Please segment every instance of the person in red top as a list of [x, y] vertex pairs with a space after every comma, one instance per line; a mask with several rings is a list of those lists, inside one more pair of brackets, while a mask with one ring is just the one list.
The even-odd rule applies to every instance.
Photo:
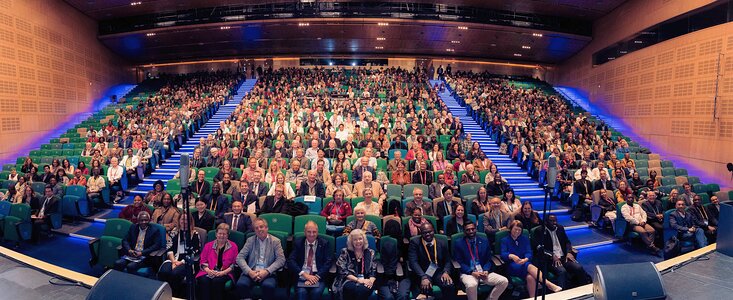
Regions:
[[133, 224], [137, 224], [137, 218], [138, 214], [142, 211], [146, 211], [150, 214], [152, 214], [148, 207], [143, 204], [143, 199], [140, 195], [136, 195], [133, 200], [133, 204], [127, 206], [120, 212], [118, 217], [131, 221]]
[[346, 222], [347, 217], [352, 215], [352, 209], [349, 203], [345, 201], [344, 197], [344, 192], [341, 188], [340, 190], [335, 190], [333, 196], [333, 201], [329, 202], [323, 209], [319, 215], [323, 216], [327, 218], [327, 231], [338, 231], [342, 230]]

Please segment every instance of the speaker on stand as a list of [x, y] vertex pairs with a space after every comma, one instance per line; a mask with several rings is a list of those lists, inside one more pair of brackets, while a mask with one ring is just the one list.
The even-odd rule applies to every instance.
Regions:
[[666, 299], [666, 293], [661, 275], [654, 264], [650, 262], [644, 262], [642, 263], [637, 263], [610, 265], [600, 265], [596, 266], [596, 275], [593, 282], [593, 296], [595, 300], [621, 300], [626, 299], [643, 300]]
[[167, 300], [172, 299], [172, 291], [170, 287], [167, 283], [151, 279], [114, 270], [109, 270], [100, 277], [87, 296], [86, 300], [101, 300], [114, 299], [137, 300]]

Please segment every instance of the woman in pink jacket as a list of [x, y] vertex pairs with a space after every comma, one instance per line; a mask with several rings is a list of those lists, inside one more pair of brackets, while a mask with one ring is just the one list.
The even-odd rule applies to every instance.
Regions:
[[228, 239], [229, 233], [229, 228], [228, 224], [223, 223], [216, 227], [216, 240], [209, 242], [204, 247], [200, 259], [200, 270], [196, 276], [198, 284], [198, 289], [199, 297], [196, 299], [223, 299], [226, 282], [234, 279], [232, 272], [239, 251], [237, 245]]

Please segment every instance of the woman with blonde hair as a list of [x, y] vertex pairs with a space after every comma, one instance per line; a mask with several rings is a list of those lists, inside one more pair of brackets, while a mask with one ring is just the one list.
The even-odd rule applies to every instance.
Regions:
[[375, 289], [374, 284], [376, 280], [376, 263], [374, 250], [368, 248], [368, 243], [365, 232], [359, 229], [355, 229], [348, 235], [346, 248], [342, 249], [336, 263], [337, 269], [337, 277], [333, 285], [333, 291], [337, 295], [336, 299], [344, 299], [344, 297], [356, 300], [365, 300], [369, 298]]

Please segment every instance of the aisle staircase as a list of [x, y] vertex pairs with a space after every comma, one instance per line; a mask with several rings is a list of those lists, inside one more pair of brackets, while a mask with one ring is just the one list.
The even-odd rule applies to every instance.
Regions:
[[[472, 141], [478, 142], [484, 153], [496, 164], [500, 174], [508, 182], [522, 202], [531, 201], [533, 208], [541, 213], [544, 205], [544, 191], [537, 181], [533, 179], [507, 155], [498, 153], [499, 147], [495, 142], [468, 113], [467, 108], [459, 104], [452, 94], [448, 88], [438, 94], [453, 116], [459, 118], [463, 124], [465, 132], [472, 134]], [[612, 237], [592, 229], [584, 222], [575, 222], [571, 220], [568, 207], [556, 201], [548, 201], [548, 211], [556, 215], [559, 223], [565, 227], [568, 235], [576, 248], [580, 249], [613, 243]], [[440, 85], [443, 81], [435, 80], [430, 80], [430, 86]]]
[[[143, 196], [153, 189], [154, 182], [160, 180], [165, 183], [174, 177], [179, 170], [181, 154], [186, 153], [192, 156], [195, 148], [199, 145], [200, 138], [206, 138], [209, 134], [213, 135], [220, 126], [220, 122], [228, 119], [246, 95], [256, 84], [257, 80], [248, 80], [241, 85], [237, 91], [237, 95], [226, 104], [222, 105], [214, 115], [185, 143], [180, 147], [179, 151], [166, 160], [163, 164], [144, 179], [134, 190], [130, 191], [130, 196], [139, 195]], [[123, 207], [132, 202], [129, 198], [115, 206]]]

